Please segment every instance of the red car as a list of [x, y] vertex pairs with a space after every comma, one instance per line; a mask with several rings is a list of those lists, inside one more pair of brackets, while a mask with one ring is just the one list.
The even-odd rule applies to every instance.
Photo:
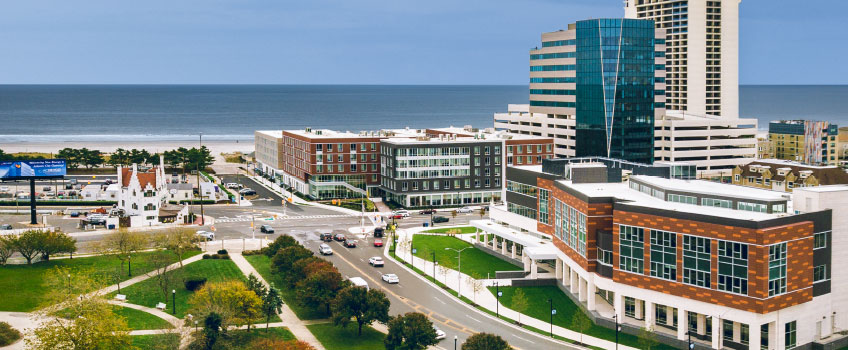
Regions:
[[348, 239], [344, 241], [343, 245], [348, 248], [353, 248], [357, 246], [357, 242], [354, 240]]
[[393, 214], [395, 215], [391, 215], [390, 219], [403, 219], [404, 217], [403, 215], [397, 214]]
[[383, 246], [383, 242], [382, 239], [376, 238], [373, 243], [374, 247], [381, 247]]

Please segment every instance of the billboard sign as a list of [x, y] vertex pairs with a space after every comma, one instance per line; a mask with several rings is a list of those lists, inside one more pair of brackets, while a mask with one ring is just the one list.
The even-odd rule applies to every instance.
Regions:
[[4, 161], [0, 162], [0, 180], [7, 180], [49, 178], [61, 177], [66, 175], [66, 161], [63, 159], [49, 159], [45, 160]]

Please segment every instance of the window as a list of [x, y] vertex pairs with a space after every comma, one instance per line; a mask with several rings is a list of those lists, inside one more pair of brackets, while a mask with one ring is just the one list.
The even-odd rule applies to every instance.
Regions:
[[323, 150], [323, 144], [316, 144], [316, 151], [318, 152], [322, 152]]
[[344, 165], [342, 164], [338, 164], [337, 167], [337, 171], [339, 172], [343, 172], [344, 170]]
[[786, 350], [795, 348], [797, 343], [796, 334], [796, 320], [785, 324], [785, 346]]
[[508, 202], [508, 211], [528, 218], [535, 219], [536, 217], [536, 210], [523, 206]]
[[685, 235], [683, 237], [683, 281], [684, 283], [701, 287], [710, 288], [711, 268], [711, 240], [707, 238]]
[[749, 328], [748, 324], [741, 324], [740, 327], [740, 342], [744, 345], [748, 345], [749, 343]]
[[739, 182], [740, 180], [740, 174], [735, 174], [734, 177], [734, 182]]
[[738, 202], [737, 205], [737, 209], [740, 210], [756, 212], [760, 212], [764, 213], [767, 212], [767, 205], [763, 204], [756, 203], [742, 202]]
[[824, 281], [828, 280], [827, 273], [826, 265], [819, 265], [814, 267], [814, 282], [817, 282]]
[[636, 303], [634, 298], [630, 297], [625, 297], [625, 316], [635, 318], [636, 316]]
[[675, 194], [669, 194], [668, 197], [668, 201], [673, 202], [689, 204], [697, 205], [697, 198], [692, 196], [681, 195]]
[[773, 296], [785, 293], [786, 291], [786, 275], [787, 269], [786, 265], [787, 249], [787, 243], [780, 243], [769, 246], [769, 280], [768, 284], [769, 288], [769, 296]]
[[676, 245], [677, 237], [675, 233], [656, 230], [650, 230], [650, 264], [651, 276], [674, 281], [676, 278]]
[[718, 241], [718, 290], [747, 295], [748, 255], [748, 244], [725, 241]]
[[327, 144], [327, 150], [328, 152], [332, 152], [333, 150], [333, 144]]
[[620, 259], [619, 264], [619, 269], [630, 272], [642, 274], [644, 271], [644, 229], [642, 228], [623, 225], [619, 225], [619, 255]]
[[598, 261], [599, 263], [604, 265], [611, 266], [613, 265], [613, 256], [612, 251], [601, 249], [599, 246], [597, 249]]
[[728, 341], [733, 341], [733, 326], [734, 322], [729, 320], [722, 320], [722, 328], [723, 340]]
[[814, 233], [814, 249], [826, 248], [827, 244], [827, 236], [828, 232], [822, 232], [818, 233]]
[[539, 197], [539, 216], [538, 221], [544, 224], [550, 224], [550, 220], [548, 211], [550, 191], [543, 189], [538, 189]]
[[342, 154], [339, 154], [337, 157], [337, 162], [343, 162], [344, 160], [344, 158]]
[[711, 198], [702, 198], [701, 203], [702, 201], [701, 205], [706, 206], [718, 207], [727, 208], [732, 208], [732, 203], [730, 200], [726, 200]]

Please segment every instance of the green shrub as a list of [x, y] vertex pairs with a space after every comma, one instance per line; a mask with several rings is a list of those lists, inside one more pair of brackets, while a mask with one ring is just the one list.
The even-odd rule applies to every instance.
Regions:
[[210, 259], [213, 257], [209, 254], [203, 254], [202, 259]]
[[197, 290], [205, 284], [207, 280], [205, 277], [189, 277], [184, 283], [186, 290], [192, 291], [196, 291]]
[[15, 342], [21, 338], [21, 333], [17, 330], [13, 328], [6, 322], [0, 322], [0, 347], [5, 346], [11, 344]]
[[217, 254], [221, 255], [225, 255], [228, 254], [228, 251], [224, 249], [222, 249], [217, 251]]

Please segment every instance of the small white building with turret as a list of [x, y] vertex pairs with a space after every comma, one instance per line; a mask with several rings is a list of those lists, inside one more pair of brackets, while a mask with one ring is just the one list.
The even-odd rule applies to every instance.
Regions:
[[[168, 192], [166, 187], [167, 183], [163, 166], [158, 166], [146, 171], [139, 171], [138, 166], [134, 163], [131, 168], [117, 167], [118, 182], [120, 189], [118, 196], [117, 207], [123, 210], [125, 214], [130, 217], [130, 227], [158, 225], [160, 221], [159, 216], [160, 210], [167, 200]], [[160, 155], [160, 165], [165, 163]]]

